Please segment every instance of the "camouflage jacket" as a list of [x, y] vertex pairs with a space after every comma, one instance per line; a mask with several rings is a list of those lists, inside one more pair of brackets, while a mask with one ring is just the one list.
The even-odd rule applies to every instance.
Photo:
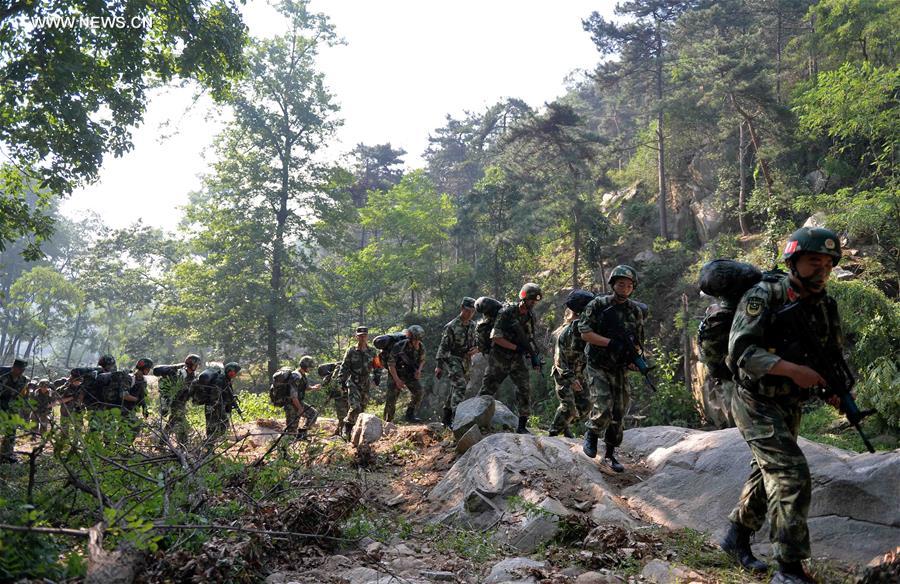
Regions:
[[582, 340], [578, 328], [577, 320], [562, 326], [557, 332], [552, 373], [555, 381], [562, 386], [567, 386], [576, 380], [581, 379], [585, 363], [585, 348], [586, 342]]
[[340, 378], [341, 385], [346, 387], [348, 381], [363, 389], [368, 389], [370, 381], [369, 376], [372, 369], [372, 361], [376, 354], [376, 350], [368, 345], [365, 349], [360, 350], [355, 346], [348, 348], [340, 365]]
[[412, 376], [419, 368], [425, 360], [425, 349], [424, 344], [420, 341], [417, 349], [412, 346], [408, 339], [404, 339], [394, 344], [391, 350], [387, 362], [387, 366], [394, 365], [399, 375], [408, 376]]
[[476, 345], [481, 353], [485, 355], [489, 354], [492, 347], [491, 338], [491, 332], [494, 325], [495, 319], [485, 316], [477, 323], [475, 330], [475, 339]]
[[476, 327], [474, 322], [470, 320], [469, 324], [463, 324], [461, 317], [458, 316], [445, 325], [439, 346], [436, 355], [436, 360], [440, 362], [450, 357], [456, 357], [461, 359], [465, 359], [468, 353], [475, 345], [475, 333]]
[[309, 387], [309, 382], [307, 374], [306, 374], [299, 369], [297, 369], [293, 378], [294, 382], [290, 384], [290, 399], [295, 398], [302, 402], [305, 398], [305, 394]]
[[7, 410], [10, 402], [20, 396], [28, 385], [29, 379], [26, 375], [22, 374], [16, 379], [13, 378], [11, 372], [0, 376], [0, 407]]
[[141, 407], [145, 407], [145, 402], [147, 391], [147, 381], [145, 377], [135, 375], [133, 381], [132, 386], [128, 389], [127, 393], [132, 396], [138, 398], [137, 401], [122, 400], [122, 406], [124, 410], [131, 411]]
[[523, 350], [527, 350], [532, 347], [536, 347], [534, 338], [536, 327], [535, 317], [532, 311], [528, 310], [524, 314], [519, 311], [519, 303], [505, 305], [498, 314], [490, 335], [490, 339], [503, 338], [517, 345]]
[[52, 409], [52, 404], [56, 398], [55, 394], [51, 389], [46, 392], [39, 391], [35, 391], [33, 398], [36, 400], [36, 413], [43, 414], [49, 413]]
[[[638, 304], [630, 299], [622, 303], [615, 303], [613, 293], [597, 297], [588, 304], [581, 316], [577, 326], [578, 334], [593, 332], [608, 338], [622, 338], [633, 336], [636, 342], [643, 345], [644, 339], [644, 312]], [[588, 363], [593, 367], [610, 370], [622, 369], [627, 365], [618, 359], [606, 348], [586, 343], [585, 348]]]
[[737, 371], [739, 380], [743, 385], [770, 397], [788, 395], [799, 396], [797, 389], [788, 377], [766, 375], [781, 358], [775, 351], [775, 345], [782, 341], [783, 334], [775, 329], [774, 315], [777, 310], [788, 303], [798, 301], [802, 303], [803, 316], [821, 347], [833, 347], [840, 351], [844, 345], [844, 338], [835, 300], [825, 293], [800, 301], [798, 292], [791, 286], [788, 275], [781, 274], [765, 279], [754, 286], [743, 295], [735, 313], [729, 336], [728, 362], [730, 367]]

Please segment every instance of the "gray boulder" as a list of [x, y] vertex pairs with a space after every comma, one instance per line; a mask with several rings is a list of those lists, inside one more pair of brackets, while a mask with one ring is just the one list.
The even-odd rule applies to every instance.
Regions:
[[473, 424], [465, 434], [457, 441], [456, 448], [457, 454], [463, 454], [478, 442], [484, 438], [478, 426]]
[[496, 431], [513, 431], [517, 428], [518, 422], [518, 416], [514, 413], [499, 400], [495, 400], [495, 406], [494, 413], [491, 420], [491, 430]]
[[[750, 468], [750, 451], [736, 428], [709, 432], [671, 427], [651, 427], [626, 430], [622, 451], [643, 459], [652, 474], [643, 481], [622, 490], [630, 505], [655, 522], [673, 528], [688, 527], [709, 533], [717, 541], [727, 529], [727, 516], [736, 503]], [[858, 454], [812, 442], [801, 438], [799, 442], [812, 470], [813, 486], [809, 523], [813, 555], [826, 556], [841, 561], [865, 564], [891, 550], [900, 538], [900, 451]], [[768, 527], [764, 526], [756, 536], [757, 542], [766, 542]], [[769, 554], [768, 542], [756, 547], [760, 553]]]
[[505, 582], [538, 582], [535, 578], [528, 576], [527, 571], [530, 569], [542, 569], [546, 564], [544, 562], [522, 557], [504, 559], [493, 566], [487, 578], [485, 579], [484, 584], [499, 584]]
[[375, 415], [364, 413], [359, 414], [352, 430], [351, 439], [351, 443], [358, 448], [361, 444], [370, 444], [375, 442], [383, 436], [383, 423], [381, 419]]
[[452, 429], [455, 439], [458, 440], [474, 425], [478, 425], [481, 430], [488, 430], [495, 411], [495, 401], [492, 396], [476, 396], [458, 404], [455, 413], [452, 425]]

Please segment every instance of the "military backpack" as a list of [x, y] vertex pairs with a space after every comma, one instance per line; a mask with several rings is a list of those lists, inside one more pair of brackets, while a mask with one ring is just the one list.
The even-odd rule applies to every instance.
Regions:
[[220, 376], [224, 375], [224, 371], [219, 366], [211, 366], [204, 370], [197, 378], [191, 386], [191, 400], [196, 405], [209, 405], [215, 403], [215, 398], [216, 386]]
[[287, 405], [289, 399], [291, 384], [297, 382], [299, 375], [289, 368], [280, 368], [272, 377], [272, 382], [269, 389], [269, 397], [272, 404], [279, 407]]

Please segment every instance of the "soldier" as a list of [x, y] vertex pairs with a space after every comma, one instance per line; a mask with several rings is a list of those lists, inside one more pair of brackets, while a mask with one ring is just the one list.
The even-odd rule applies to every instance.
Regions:
[[[289, 401], [284, 406], [286, 418], [286, 425], [285, 432], [290, 433], [296, 432], [296, 439], [301, 440], [306, 439], [309, 430], [316, 421], [318, 413], [312, 406], [304, 403], [306, 390], [314, 391], [320, 388], [320, 384], [309, 385], [308, 374], [310, 370], [314, 365], [314, 359], [310, 356], [303, 356], [300, 360], [296, 378], [290, 385]], [[301, 417], [305, 418], [304, 428], [298, 430], [299, 422]]]
[[339, 363], [328, 363], [319, 366], [317, 370], [318, 375], [322, 378], [321, 386], [327, 393], [327, 397], [334, 400], [334, 404], [336, 415], [336, 426], [332, 435], [337, 436], [341, 435], [344, 421], [349, 410], [349, 404], [346, 392], [339, 381], [340, 376]]
[[475, 342], [475, 325], [472, 319], [475, 312], [475, 299], [468, 297], [463, 297], [460, 308], [460, 314], [445, 326], [436, 356], [437, 365], [434, 372], [436, 378], [440, 379], [446, 373], [448, 380], [448, 394], [444, 405], [442, 420], [445, 426], [450, 426], [457, 406], [465, 397], [471, 357], [478, 352]]
[[407, 338], [399, 341], [394, 344], [388, 356], [387, 365], [389, 373], [388, 384], [385, 401], [384, 414], [385, 421], [392, 422], [395, 415], [396, 402], [400, 391], [405, 388], [409, 389], [410, 395], [410, 402], [405, 413], [404, 420], [411, 423], [418, 423], [422, 421], [414, 415], [423, 397], [423, 391], [420, 381], [421, 373], [425, 360], [425, 348], [422, 342], [424, 335], [424, 329], [418, 325], [412, 325], [405, 330]]
[[236, 408], [237, 403], [233, 388], [233, 380], [238, 374], [241, 368], [237, 362], [229, 362], [224, 367], [224, 371], [214, 368], [205, 370], [192, 384], [192, 391], [202, 396], [198, 401], [204, 405], [204, 410], [206, 426], [206, 440], [210, 444], [222, 437], [227, 430], [231, 411]]
[[60, 417], [61, 432], [66, 433], [70, 425], [81, 422], [80, 414], [84, 397], [84, 393], [82, 389], [83, 381], [83, 373], [78, 369], [72, 369], [68, 378], [64, 385], [59, 389]]
[[615, 457], [614, 449], [621, 444], [623, 436], [623, 420], [629, 401], [625, 377], [626, 369], [637, 369], [628, 359], [643, 344], [644, 330], [644, 312], [639, 304], [629, 298], [637, 285], [637, 273], [631, 266], [618, 265], [611, 271], [608, 283], [612, 289], [612, 293], [596, 297], [585, 307], [577, 327], [586, 344], [587, 365], [585, 370], [592, 407], [583, 446], [584, 453], [592, 458], [596, 457], [598, 437], [603, 434], [606, 447], [604, 459], [615, 472], [623, 472], [624, 468]]
[[368, 329], [364, 326], [358, 326], [355, 332], [357, 343], [355, 347], [348, 348], [340, 365], [340, 383], [347, 393], [347, 397], [350, 408], [344, 420], [344, 428], [348, 441], [353, 427], [359, 414], [363, 412], [368, 402], [371, 381], [370, 376], [376, 351], [367, 345]]
[[[168, 419], [164, 431], [168, 434], [174, 433], [179, 443], [183, 445], [187, 442], [187, 433], [188, 423], [186, 417], [187, 404], [190, 397], [190, 388], [197, 375], [197, 370], [201, 361], [200, 355], [189, 354], [181, 365], [161, 366], [154, 369], [154, 374], [158, 373], [161, 377], [160, 390], [163, 391], [163, 385], [167, 386], [166, 391], [167, 395], [163, 397], [163, 410], [168, 409]], [[167, 412], [162, 412], [163, 416]]]
[[574, 437], [569, 426], [574, 421], [589, 410], [590, 404], [585, 387], [583, 374], [585, 365], [585, 343], [578, 331], [578, 318], [586, 306], [595, 296], [586, 290], [572, 290], [565, 303], [565, 324], [556, 331], [556, 341], [552, 374], [555, 384], [555, 390], [560, 403], [557, 409], [549, 432], [549, 436], [556, 436], [561, 433], [568, 438]]
[[526, 428], [527, 421], [530, 414], [530, 386], [529, 371], [525, 359], [526, 354], [530, 354], [532, 367], [539, 370], [541, 366], [540, 357], [534, 338], [535, 330], [535, 319], [532, 309], [542, 298], [541, 288], [535, 283], [526, 283], [519, 292], [519, 303], [506, 305], [499, 312], [490, 335], [492, 344], [488, 366], [479, 394], [494, 396], [501, 383], [508, 375], [515, 385], [518, 410], [518, 426], [516, 432], [522, 434], [530, 434]]
[[803, 227], [789, 237], [783, 256], [791, 274], [768, 275], [743, 295], [736, 310], [729, 337], [728, 362], [739, 378], [731, 402], [733, 417], [752, 454], [751, 473], [744, 486], [738, 504], [729, 516], [731, 525], [721, 547], [747, 569], [764, 572], [767, 566], [752, 555], [749, 537], [762, 526], [768, 512], [773, 556], [780, 566], [771, 581], [775, 583], [813, 582], [800, 563], [811, 555], [807, 519], [811, 496], [811, 478], [808, 464], [797, 442], [803, 402], [809, 398], [812, 389], [826, 387], [827, 383], [820, 373], [803, 364], [789, 361], [769, 348], [795, 333], [779, 330], [776, 312], [783, 305], [799, 303], [800, 313], [819, 346], [839, 352], [844, 343], [836, 302], [825, 290], [830, 273], [842, 257], [838, 237], [828, 229]]
[[42, 435], [50, 429], [52, 421], [52, 412], [55, 395], [51, 390], [51, 385], [49, 379], [45, 378], [40, 380], [34, 393], [33, 398], [36, 402], [36, 406], [34, 411], [37, 428], [37, 433]]
[[[26, 388], [29, 380], [24, 374], [28, 362], [16, 358], [9, 370], [0, 375], [0, 410], [8, 415], [13, 413], [12, 408], [14, 402]], [[13, 463], [17, 462], [14, 451], [16, 436], [16, 430], [15, 426], [10, 426], [0, 443], [0, 463]]]
[[105, 409], [112, 407], [119, 407], [120, 403], [108, 403], [103, 399], [101, 386], [110, 383], [110, 376], [103, 377], [103, 374], [108, 374], [115, 373], [117, 370], [115, 357], [105, 354], [98, 359], [97, 368], [98, 373], [97, 378], [93, 380], [85, 394], [84, 405], [87, 410], [95, 411]]
[[146, 418], [148, 414], [146, 401], [147, 391], [147, 383], [146, 376], [149, 375], [153, 367], [153, 361], [147, 358], [138, 360], [134, 370], [132, 384], [123, 398], [122, 405], [122, 411], [129, 423], [133, 432], [132, 439], [136, 436], [140, 429], [140, 422], [137, 418], [135, 411], [139, 407], [141, 409], [143, 417]]

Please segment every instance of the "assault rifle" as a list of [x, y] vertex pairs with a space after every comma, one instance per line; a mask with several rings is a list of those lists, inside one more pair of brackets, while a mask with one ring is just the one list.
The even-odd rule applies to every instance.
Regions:
[[237, 412], [242, 421], [244, 420], [244, 416], [239, 404], [239, 402], [230, 384], [223, 389], [222, 394], [223, 405], [226, 412], [230, 413], [232, 410]]
[[634, 334], [628, 333], [619, 326], [607, 325], [607, 316], [610, 310], [618, 305], [611, 304], [602, 311], [600, 321], [600, 326], [603, 336], [616, 340], [621, 348], [617, 351], [609, 351], [612, 358], [621, 365], [634, 365], [637, 370], [643, 377], [646, 384], [653, 392], [658, 391], [650, 376], [650, 372], [653, 367], [649, 365], [644, 356], [644, 347]]
[[[775, 343], [777, 355], [789, 361], [810, 367], [825, 379], [826, 387], [822, 389], [819, 395], [825, 398], [836, 396], [840, 399], [839, 411], [844, 414], [851, 425], [857, 430], [869, 452], [874, 454], [875, 450], [862, 429], [861, 421], [876, 410], [860, 410], [852, 394], [855, 379], [838, 346], [832, 342], [823, 347], [809, 325], [801, 302], [794, 302], [784, 306], [775, 313], [772, 339]], [[829, 306], [829, 314], [833, 310]]]

